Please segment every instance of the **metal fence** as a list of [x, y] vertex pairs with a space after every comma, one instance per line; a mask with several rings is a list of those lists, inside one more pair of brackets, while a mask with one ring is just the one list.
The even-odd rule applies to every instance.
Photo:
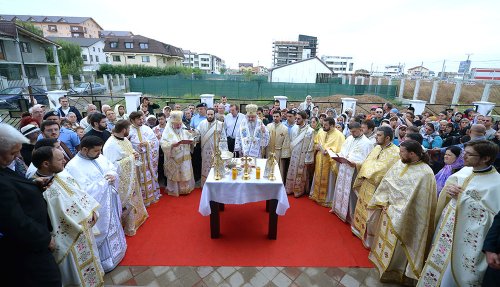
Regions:
[[314, 97], [321, 97], [335, 95], [342, 95], [351, 96], [368, 94], [380, 96], [388, 99], [392, 99], [396, 96], [398, 87], [393, 85], [345, 85], [333, 83], [315, 84], [279, 83], [273, 83], [256, 81], [204, 80], [178, 79], [166, 77], [149, 77], [145, 78], [130, 78], [130, 90], [136, 92], [141, 92], [145, 94], [172, 97], [194, 97], [204, 94], [213, 94], [217, 97], [223, 96], [236, 99], [273, 99], [274, 96], [286, 96], [291, 100], [303, 100], [306, 95], [310, 95]]

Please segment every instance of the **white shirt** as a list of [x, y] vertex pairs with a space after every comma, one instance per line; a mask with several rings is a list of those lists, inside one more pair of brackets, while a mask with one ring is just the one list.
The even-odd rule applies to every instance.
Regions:
[[226, 135], [234, 139], [237, 136], [241, 122], [245, 117], [242, 113], [238, 113], [236, 117], [235, 117], [230, 113], [225, 116], [224, 122], [226, 130]]

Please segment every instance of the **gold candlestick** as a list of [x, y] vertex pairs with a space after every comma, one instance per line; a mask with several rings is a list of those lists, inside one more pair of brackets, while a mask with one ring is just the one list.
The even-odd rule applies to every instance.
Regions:
[[223, 178], [224, 172], [224, 163], [221, 156], [221, 152], [219, 147], [219, 143], [220, 139], [218, 140], [217, 141], [218, 135], [218, 124], [216, 120], [214, 120], [215, 127], [214, 136], [214, 148], [213, 163], [212, 165], [214, 169], [214, 179], [216, 180], [220, 180]]

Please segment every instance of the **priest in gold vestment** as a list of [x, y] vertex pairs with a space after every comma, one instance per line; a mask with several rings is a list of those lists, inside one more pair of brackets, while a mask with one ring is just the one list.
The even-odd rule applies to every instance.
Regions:
[[392, 143], [394, 134], [392, 128], [385, 126], [376, 130], [376, 141], [377, 145], [370, 153], [363, 163], [355, 180], [353, 186], [353, 190], [358, 196], [354, 215], [354, 219], [351, 225], [351, 229], [354, 234], [362, 240], [363, 244], [366, 248], [371, 248], [374, 237], [375, 228], [378, 222], [373, 222], [367, 223], [367, 207], [376, 189], [387, 172], [399, 159], [399, 148]]
[[52, 233], [56, 246], [53, 254], [60, 270], [63, 286], [102, 286], [104, 282], [104, 272], [101, 265], [98, 249], [92, 228], [97, 219], [97, 210], [100, 204], [91, 196], [82, 190], [76, 181], [64, 168], [65, 161], [63, 153], [58, 149], [51, 147], [41, 147], [34, 152], [32, 159], [37, 169], [34, 177], [48, 177], [52, 179], [51, 185], [43, 192], [43, 196], [47, 203], [47, 209], [51, 224], [53, 228]]
[[369, 257], [379, 272], [381, 282], [389, 282], [401, 284], [415, 284], [420, 276], [432, 237], [434, 229], [434, 215], [436, 203], [436, 181], [432, 170], [427, 163], [429, 159], [418, 142], [411, 139], [402, 143], [400, 147], [400, 160], [389, 170], [382, 180], [368, 206], [369, 217], [380, 215], [379, 224]]
[[167, 185], [166, 187], [168, 195], [177, 196], [191, 193], [195, 185], [193, 170], [191, 159], [191, 152], [193, 149], [193, 137], [191, 133], [183, 128], [182, 115], [184, 114], [180, 111], [173, 111], [162, 136], [161, 143], [161, 148], [163, 149], [165, 158], [164, 165], [165, 174], [167, 178]]
[[286, 163], [285, 159], [290, 158], [290, 138], [288, 133], [288, 129], [281, 121], [281, 113], [278, 109], [273, 112], [273, 122], [267, 125], [267, 129], [269, 130], [270, 138], [268, 146], [266, 148], [266, 158], [270, 158], [270, 154], [273, 152], [279, 166], [280, 172], [283, 179], [286, 177], [285, 170], [286, 170], [285, 163]]
[[319, 204], [326, 207], [332, 207], [333, 193], [328, 194], [328, 186], [334, 182], [336, 178], [338, 170], [337, 167], [337, 162], [333, 161], [326, 150], [331, 150], [336, 153], [340, 152], [342, 146], [345, 141], [345, 138], [343, 134], [335, 128], [335, 120], [331, 117], [323, 119], [323, 129], [318, 131], [316, 139], [316, 148], [317, 152], [315, 158], [315, 165], [314, 176], [310, 198]]
[[103, 154], [109, 161], [115, 165], [119, 177], [117, 190], [120, 197], [123, 210], [121, 217], [124, 233], [128, 236], [134, 236], [139, 227], [145, 222], [148, 216], [141, 193], [139, 182], [139, 167], [135, 164], [140, 161], [139, 154], [134, 150], [131, 143], [127, 138], [130, 128], [131, 123], [126, 120], [119, 120], [116, 124], [113, 130], [113, 134], [106, 142], [103, 147]]
[[500, 180], [500, 175], [491, 165], [495, 159], [494, 155], [498, 153], [498, 146], [488, 141], [473, 141], [465, 144], [464, 161], [465, 167], [449, 177], [439, 197], [436, 213], [437, 228], [433, 241], [432, 247], [417, 286], [492, 286], [490, 285], [482, 285], [485, 272], [488, 266], [485, 254], [483, 252], [483, 243], [496, 215], [500, 209], [500, 188], [498, 184]]

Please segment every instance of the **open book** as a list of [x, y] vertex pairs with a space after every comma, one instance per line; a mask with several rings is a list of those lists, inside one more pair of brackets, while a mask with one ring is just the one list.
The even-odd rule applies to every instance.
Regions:
[[327, 151], [330, 157], [334, 160], [340, 163], [351, 164], [353, 163], [349, 161], [349, 160], [338, 154], [333, 151], [334, 150], [328, 149]]

